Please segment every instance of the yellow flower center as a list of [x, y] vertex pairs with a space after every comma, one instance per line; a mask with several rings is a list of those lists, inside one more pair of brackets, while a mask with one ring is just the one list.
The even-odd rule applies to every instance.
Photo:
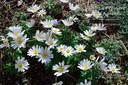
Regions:
[[14, 36], [17, 37], [20, 35], [17, 33], [15, 33]]
[[82, 48], [80, 47], [77, 49], [80, 51], [82, 51]]
[[38, 54], [38, 50], [34, 50], [33, 52], [35, 56], [36, 55]]
[[23, 68], [23, 63], [19, 63], [18, 66], [19, 68]]
[[83, 66], [84, 70], [88, 70], [89, 68], [89, 66], [85, 65], [84, 64], [84, 68]]
[[64, 69], [61, 65], [58, 69], [59, 72], [63, 72]]
[[86, 37], [88, 36], [83, 36], [84, 39], [88, 38]]
[[95, 17], [98, 18], [99, 16], [99, 14], [95, 14]]
[[38, 38], [41, 39], [41, 36], [39, 35], [38, 34]]
[[103, 50], [99, 50], [99, 53], [102, 54], [103, 52]]
[[114, 73], [116, 69], [114, 68], [110, 69], [112, 70], [112, 73]]
[[96, 29], [98, 28], [94, 27], [94, 31], [98, 30]]
[[50, 22], [48, 25], [49, 26], [51, 26]]
[[9, 43], [7, 42], [9, 41], [5, 40], [2, 42], [7, 45]]
[[63, 50], [63, 48], [61, 47], [58, 49]]
[[90, 33], [88, 33], [87, 36], [91, 37], [93, 35]]
[[74, 18], [71, 18], [71, 21], [74, 21]]
[[43, 52], [42, 55], [45, 59], [46, 58], [48, 57], [48, 53], [47, 52]]
[[46, 39], [49, 39], [49, 37], [50, 36], [46, 35]]
[[43, 12], [42, 11], [39, 12], [41, 16], [42, 14], [43, 16]]
[[18, 44], [22, 44], [23, 40], [21, 39], [19, 39], [18, 42]]
[[37, 11], [35, 7], [32, 11], [35, 12]]
[[53, 45], [53, 42], [51, 41], [48, 43], [51, 45]]
[[90, 57], [90, 60], [94, 60], [94, 55], [90, 55], [89, 59]]
[[70, 53], [70, 50], [68, 49], [65, 51], [68, 53]]
[[57, 30], [55, 29], [52, 31], [55, 33], [57, 33]]

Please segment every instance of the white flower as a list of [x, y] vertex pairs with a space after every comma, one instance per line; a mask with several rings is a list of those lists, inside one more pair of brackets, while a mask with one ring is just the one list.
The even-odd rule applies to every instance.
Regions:
[[87, 59], [87, 60], [84, 59], [83, 61], [82, 59], [78, 65], [78, 69], [79, 68], [82, 70], [87, 70], [91, 68], [92, 68], [92, 67], [94, 64], [93, 65], [91, 61]]
[[14, 39], [14, 41], [12, 41], [12, 46], [14, 49], [18, 48], [18, 51], [21, 47], [25, 48], [27, 46], [25, 45], [27, 40], [29, 39], [25, 37], [28, 37], [25, 35], [26, 36], [21, 36], [17, 38]]
[[95, 17], [97, 19], [102, 17], [100, 12], [96, 10], [93, 10], [92, 13], [93, 17]]
[[63, 50], [62, 53], [65, 57], [71, 56], [74, 52], [74, 49], [70, 46], [65, 46], [64, 52]]
[[93, 31], [97, 31], [99, 27], [97, 24], [95, 24], [89, 28]]
[[104, 24], [96, 24], [97, 27], [98, 25], [98, 29], [96, 30], [103, 31], [101, 30], [106, 30], [106, 26], [105, 28]]
[[43, 40], [44, 35], [43, 31], [39, 32], [39, 30], [36, 30], [35, 36], [32, 37], [39, 41], [43, 41], [44, 39]]
[[96, 50], [99, 54], [101, 54], [105, 55], [106, 51], [103, 47], [97, 47]]
[[85, 30], [84, 33], [86, 35], [89, 37], [91, 37], [95, 35], [95, 32], [94, 34], [92, 30]]
[[69, 72], [69, 70], [67, 70], [69, 67], [69, 65], [65, 65], [64, 62], [63, 60], [62, 64], [60, 61], [58, 66], [57, 64], [55, 65], [54, 65], [52, 69], [58, 72], [53, 73], [55, 74], [53, 75], [60, 76], [65, 73]]
[[46, 21], [42, 21], [39, 23], [44, 24], [42, 25], [46, 28], [52, 28], [55, 22], [53, 21], [55, 20], [44, 20]]
[[93, 31], [100, 30], [98, 31], [106, 30], [106, 26], [105, 28], [104, 24], [93, 24], [95, 25], [91, 26], [91, 30]]
[[31, 46], [33, 47], [29, 49], [27, 53], [27, 55], [32, 57], [35, 56], [37, 57], [39, 54], [40, 50], [40, 46], [36, 45], [37, 46]]
[[18, 29], [22, 30], [22, 27], [18, 25], [16, 26], [11, 26], [10, 25], [9, 30], [14, 31], [12, 30]]
[[65, 48], [65, 45], [61, 45], [57, 47], [58, 54], [60, 52], [63, 52]]
[[107, 63], [103, 61], [106, 59], [104, 58], [102, 59], [101, 59], [99, 63], [100, 67], [103, 71], [107, 72]]
[[85, 14], [86, 17], [89, 18], [93, 15], [91, 14]]
[[87, 36], [80, 33], [80, 35], [83, 39], [88, 40], [89, 40], [91, 39]]
[[91, 85], [91, 81], [87, 82], [86, 78], [84, 83], [82, 82], [78, 85]]
[[51, 85], [62, 85], [64, 83], [61, 81], [58, 82]]
[[52, 57], [53, 59], [53, 55], [51, 51], [46, 47], [44, 48], [42, 47], [40, 51], [39, 56], [36, 57], [40, 59], [38, 60], [40, 63], [40, 60], [43, 65], [43, 63], [48, 64], [51, 60]]
[[61, 33], [60, 29], [54, 27], [53, 26], [51, 30], [52, 32], [53, 33], [59, 35], [61, 35], [62, 31]]
[[74, 22], [69, 20], [70, 19], [66, 19], [62, 20], [62, 21], [65, 26], [70, 26], [74, 24]]
[[27, 59], [26, 61], [24, 57], [20, 59], [19, 57], [15, 62], [15, 68], [18, 69], [18, 72], [25, 72], [23, 71], [28, 70], [29, 66], [29, 62], [28, 64]]
[[47, 39], [45, 43], [50, 47], [48, 48], [55, 48], [53, 47], [57, 45], [56, 42], [58, 41], [53, 39], [55, 38], [49, 38], [48, 41]]
[[33, 13], [36, 13], [41, 7], [37, 5], [34, 5], [30, 7], [26, 10]]
[[120, 71], [118, 71], [122, 68], [117, 68], [115, 64], [111, 63], [113, 64], [109, 64], [108, 67], [108, 71], [111, 71], [113, 73], [120, 73]]
[[49, 29], [47, 33], [44, 33], [43, 37], [42, 35], [43, 39], [43, 40], [47, 40], [52, 37], [52, 31], [50, 30]]
[[28, 22], [25, 24], [29, 27], [33, 27], [35, 23], [35, 20], [33, 19], [31, 19], [30, 22]]
[[79, 19], [73, 15], [74, 16], [70, 16], [69, 19], [70, 21], [75, 22]]
[[79, 44], [81, 45], [75, 45], [75, 47], [76, 51], [74, 52], [86, 52], [86, 50], [84, 50], [86, 46], [87, 45], [83, 45]]
[[14, 27], [10, 27], [8, 28], [12, 31], [7, 34], [9, 37], [15, 38], [19, 38], [18, 37], [23, 35], [24, 33], [24, 31], [22, 31], [22, 27], [20, 26], [12, 26]]
[[3, 43], [3, 44], [0, 45], [0, 48], [6, 47], [10, 47], [8, 40], [8, 36], [6, 39], [4, 36], [0, 36], [2, 39], [1, 39]]
[[69, 3], [69, 8], [74, 11], [78, 9], [79, 9], [79, 5], [75, 5], [75, 6], [71, 3]]
[[45, 11], [47, 10], [41, 9], [38, 13], [37, 15], [43, 17], [45, 15], [46, 15], [47, 12]]
[[54, 24], [54, 26], [58, 24], [60, 22], [56, 19], [53, 19], [52, 21]]
[[22, 5], [23, 1], [24, 0], [18, 0], [17, 6], [18, 6]]
[[89, 58], [91, 60], [95, 60], [96, 59], [95, 55], [90, 55]]
[[70, 1], [68, 0], [59, 0], [64, 3], [68, 3]]

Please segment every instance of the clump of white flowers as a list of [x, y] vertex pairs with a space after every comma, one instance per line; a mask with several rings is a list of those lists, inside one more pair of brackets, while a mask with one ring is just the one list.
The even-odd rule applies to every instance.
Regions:
[[[95, 24], [97, 23], [89, 23], [89, 27], [85, 27], [86, 24], [81, 21], [88, 19], [87, 22], [90, 22], [89, 18], [90, 19], [97, 19], [95, 20], [102, 18], [102, 14], [97, 10], [93, 10], [93, 11], [89, 13], [85, 13], [82, 18], [83, 11], [81, 14], [80, 12], [83, 10], [81, 10], [79, 5], [69, 1], [73, 1], [71, 0], [59, 0], [59, 2], [62, 6], [61, 9], [65, 8], [66, 5], [68, 9], [64, 10], [65, 12], [66, 13], [60, 12], [62, 13], [62, 18], [58, 20], [58, 12], [57, 14], [56, 12], [57, 16], [52, 15], [53, 10], [54, 11], [62, 11], [60, 10], [54, 10], [54, 7], [52, 10], [48, 10], [47, 6], [44, 6], [44, 4], [38, 5], [33, 3], [33, 5], [27, 8], [27, 12], [33, 16], [29, 18], [30, 19], [24, 21], [20, 24], [15, 23], [17, 24], [15, 26], [11, 26], [7, 28], [8, 32], [6, 37], [2, 36], [0, 36], [0, 49], [6, 47], [6, 49], [10, 49], [11, 48], [17, 52], [21, 53], [25, 50], [27, 54], [26, 56], [35, 58], [39, 61], [37, 62], [40, 63], [51, 66], [53, 71], [55, 71], [54, 76], [55, 74], [56, 78], [60, 76], [69, 72], [69, 66], [72, 70], [72, 68], [76, 68], [82, 72], [80, 73], [86, 72], [85, 76], [88, 72], [93, 72], [94, 70], [98, 70], [107, 74], [112, 73], [120, 73], [121, 68], [117, 67], [117, 65], [113, 63], [111, 64], [105, 60], [105, 54], [107, 54], [107, 50], [102, 46], [101, 48], [100, 46], [95, 48], [90, 47], [94, 45], [95, 41], [93, 41], [93, 37], [98, 37], [94, 35], [99, 32], [97, 31], [104, 31], [107, 29], [103, 23]], [[29, 69], [29, 64], [27, 60], [25, 60], [26, 57], [19, 58], [19, 55], [16, 61], [15, 59], [15, 68], [16, 70], [17, 68], [18, 72], [24, 72]], [[92, 81], [88, 81], [84, 78], [84, 82], [81, 82], [77, 85], [90, 85], [94, 82]], [[59, 80], [55, 80], [55, 83], [51, 85], [62, 85], [63, 83], [62, 81], [56, 82]], [[18, 6], [22, 5], [23, 4], [23, 0], [19, 0], [18, 2]], [[79, 29], [80, 31], [81, 32], [72, 31], [72, 29]], [[52, 4], [51, 5], [56, 6], [56, 3]], [[55, 59], [58, 59], [58, 64], [56, 61]], [[90, 78], [86, 78], [90, 80], [94, 77]], [[101, 43], [96, 40], [96, 43]], [[57, 64], [53, 65], [51, 64], [56, 63], [57, 63]], [[103, 55], [103, 58], [99, 57]], [[67, 12], [71, 13], [72, 14], [68, 14]], [[85, 17], [87, 19], [82, 19]], [[80, 13], [80, 14], [77, 14], [77, 12]], [[72, 33], [76, 33], [77, 34], [72, 34]], [[67, 36], [70, 35], [71, 33], [71, 36]], [[67, 37], [67, 40], [63, 40], [66, 39]], [[57, 7], [59, 6], [58, 4]], [[57, 58], [60, 57], [62, 58]]]

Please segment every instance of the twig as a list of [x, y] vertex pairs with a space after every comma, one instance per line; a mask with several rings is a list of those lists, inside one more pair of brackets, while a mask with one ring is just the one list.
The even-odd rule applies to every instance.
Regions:
[[67, 75], [76, 81], [77, 81], [74, 77], [68, 74]]
[[110, 40], [110, 36], [108, 34], [104, 33], [106, 37], [107, 36]]
[[55, 82], [57, 82], [57, 75], [55, 78]]
[[122, 41], [120, 39], [120, 43], [125, 51], [128, 56], [128, 51], [126, 47]]
[[34, 5], [35, 4], [37, 0], [36, 0], [31, 4]]

